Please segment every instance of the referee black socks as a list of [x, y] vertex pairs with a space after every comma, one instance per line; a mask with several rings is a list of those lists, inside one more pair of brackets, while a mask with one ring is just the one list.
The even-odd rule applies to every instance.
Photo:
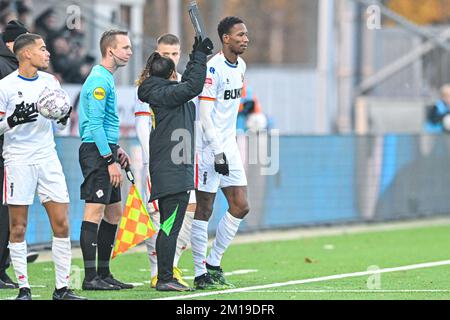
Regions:
[[116, 233], [117, 229], [117, 224], [111, 224], [102, 219], [98, 232], [98, 275], [101, 277], [107, 277], [110, 273], [109, 265], [111, 254], [113, 247]]
[[97, 242], [97, 238], [98, 224], [87, 221], [83, 221], [81, 226], [80, 243], [81, 248], [84, 262], [85, 273], [85, 277], [86, 281], [90, 281], [95, 278], [97, 274], [96, 269], [96, 262]]

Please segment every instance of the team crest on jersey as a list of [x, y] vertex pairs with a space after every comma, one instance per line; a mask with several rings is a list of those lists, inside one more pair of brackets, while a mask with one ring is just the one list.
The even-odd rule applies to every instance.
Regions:
[[207, 78], [206, 77], [204, 86], [207, 88], [211, 87], [213, 83], [213, 79], [211, 78]]
[[18, 91], [18, 97], [21, 98], [23, 97], [23, 95], [21, 91]]
[[101, 87], [96, 87], [98, 88], [94, 89], [93, 96], [98, 100], [103, 100], [105, 98], [106, 94], [105, 90]]

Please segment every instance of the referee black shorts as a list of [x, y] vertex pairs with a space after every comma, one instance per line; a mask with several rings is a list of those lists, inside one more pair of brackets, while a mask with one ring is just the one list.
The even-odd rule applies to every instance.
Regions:
[[[106, 205], [116, 203], [121, 201], [121, 194], [120, 187], [113, 187], [110, 182], [110, 178], [107, 166], [106, 166], [103, 158], [100, 154], [98, 149], [95, 143], [82, 143], [79, 149], [79, 161], [84, 179], [80, 189], [81, 199], [88, 203], [98, 203]], [[117, 152], [120, 146], [112, 144], [109, 145], [115, 158], [117, 159]]]

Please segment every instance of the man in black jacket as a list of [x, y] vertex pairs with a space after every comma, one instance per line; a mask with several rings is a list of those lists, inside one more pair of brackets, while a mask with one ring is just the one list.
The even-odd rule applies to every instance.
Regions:
[[[18, 69], [18, 61], [12, 50], [16, 38], [22, 34], [29, 32], [24, 25], [18, 21], [12, 20], [7, 25], [0, 40], [0, 79], [2, 79], [14, 71]], [[9, 249], [7, 249], [9, 237], [9, 218], [8, 207], [0, 203], [0, 289], [18, 288], [18, 284], [12, 281], [6, 273], [6, 270], [9, 266]], [[4, 136], [0, 135], [0, 182], [3, 183], [4, 177], [4, 160], [2, 155], [3, 149], [3, 144]], [[38, 255], [36, 252], [29, 252], [27, 257], [29, 262], [34, 261]], [[3, 199], [3, 188], [0, 188], [0, 199]]]
[[178, 83], [174, 62], [169, 58], [163, 57], [158, 53], [153, 53], [148, 60], [146, 67], [141, 76], [146, 78], [138, 90], [138, 96], [141, 101], [149, 103], [152, 107], [155, 117], [155, 129], [151, 132], [150, 147], [150, 174], [152, 186], [150, 201], [158, 200], [160, 211], [160, 229], [156, 243], [156, 248], [158, 259], [158, 281], [155, 288], [159, 291], [187, 291], [191, 289], [179, 283], [173, 276], [173, 262], [178, 234], [181, 228], [188, 203], [190, 193], [194, 188], [194, 167], [193, 163], [194, 155], [194, 135], [195, 105], [191, 100], [201, 93], [206, 77], [206, 65], [207, 55], [212, 53], [213, 44], [209, 38], [203, 39], [196, 38], [193, 51], [180, 83]]

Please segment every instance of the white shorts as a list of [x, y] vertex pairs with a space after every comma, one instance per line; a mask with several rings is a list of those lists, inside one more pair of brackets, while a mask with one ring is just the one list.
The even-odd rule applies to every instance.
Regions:
[[45, 163], [33, 165], [6, 165], [5, 170], [3, 186], [4, 190], [3, 197], [3, 204], [18, 205], [32, 205], [34, 201], [34, 197], [37, 189], [39, 198], [41, 203], [52, 201], [59, 203], [69, 203], [69, 196], [67, 187], [61, 164], [57, 157], [50, 160]]
[[195, 186], [197, 190], [210, 193], [217, 193], [219, 189], [234, 186], [247, 186], [247, 180], [240, 154], [237, 148], [232, 152], [225, 152], [225, 154], [229, 163], [229, 176], [222, 175], [216, 172], [214, 168], [214, 154], [208, 149], [197, 152], [197, 162], [195, 170]]

